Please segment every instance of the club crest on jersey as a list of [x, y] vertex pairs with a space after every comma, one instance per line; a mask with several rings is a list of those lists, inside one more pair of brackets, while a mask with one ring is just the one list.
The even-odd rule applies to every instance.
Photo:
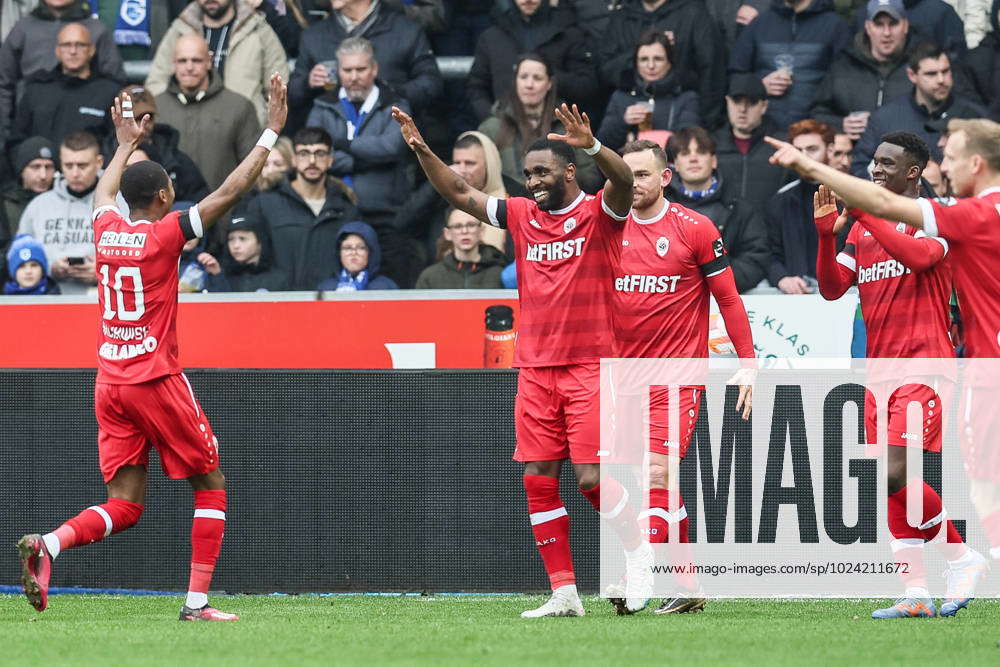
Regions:
[[668, 251], [669, 247], [669, 240], [666, 238], [661, 236], [656, 240], [655, 247], [657, 254], [661, 257], [665, 256]]
[[896, 228], [897, 232], [898, 232], [902, 233], [906, 231], [906, 224], [902, 222], [901, 222], [897, 224]]
[[537, 229], [541, 229], [542, 228], [540, 224], [533, 218], [529, 220], [529, 224]]
[[570, 217], [565, 221], [563, 227], [564, 233], [568, 233], [574, 229], [576, 225], [576, 221], [574, 217]]

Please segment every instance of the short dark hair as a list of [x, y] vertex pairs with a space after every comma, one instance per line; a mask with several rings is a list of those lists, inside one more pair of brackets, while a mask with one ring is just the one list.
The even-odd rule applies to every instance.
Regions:
[[642, 152], [648, 150], [652, 151], [656, 159], [662, 168], [666, 168], [668, 162], [666, 154], [663, 148], [655, 142], [650, 140], [636, 140], [626, 144], [621, 151], [623, 156], [630, 153]]
[[883, 135], [879, 141], [901, 147], [906, 155], [923, 171], [927, 164], [930, 158], [929, 149], [925, 141], [915, 134], [907, 132], [894, 132]]
[[640, 35], [636, 44], [633, 55], [633, 65], [638, 66], [638, 52], [640, 47], [647, 46], [654, 44], [660, 44], [664, 48], [668, 63], [672, 66], [674, 62], [674, 47], [670, 40], [662, 30], [654, 28], [645, 31]]
[[60, 146], [73, 151], [80, 151], [89, 149], [93, 149], [100, 153], [100, 146], [95, 136], [87, 131], [82, 130], [78, 130], [69, 133], [64, 137]]
[[678, 131], [672, 134], [667, 145], [667, 154], [671, 162], [675, 161], [679, 154], [687, 151], [692, 141], [694, 141], [698, 149], [713, 155], [716, 153], [716, 143], [705, 129], [697, 126], [689, 126]]
[[937, 59], [942, 55], [947, 55], [947, 52], [942, 49], [936, 42], [930, 41], [922, 41], [912, 51], [908, 59], [908, 66], [911, 71], [915, 72], [919, 72], [919, 66], [921, 61], [925, 59]]
[[321, 144], [326, 146], [332, 149], [333, 143], [331, 135], [321, 127], [309, 126], [301, 129], [296, 132], [292, 140], [293, 146]]
[[131, 210], [143, 209], [150, 205], [159, 191], [170, 188], [170, 179], [162, 166], [155, 162], [144, 160], [127, 167], [122, 175], [120, 186], [120, 192]]
[[458, 139], [454, 144], [453, 149], [466, 149], [474, 147], [483, 147], [483, 145], [479, 138], [473, 134], [465, 134]]
[[565, 142], [546, 139], [538, 139], [528, 146], [524, 153], [526, 155], [531, 152], [548, 150], [565, 165], [571, 164], [575, 164], [576, 160], [573, 149]]

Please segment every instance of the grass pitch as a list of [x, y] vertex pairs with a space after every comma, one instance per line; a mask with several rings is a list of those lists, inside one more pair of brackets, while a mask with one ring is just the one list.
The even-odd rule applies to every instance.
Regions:
[[897, 665], [929, 664], [1000, 665], [1000, 600], [978, 600], [956, 618], [875, 621], [868, 617], [874, 603], [869, 600], [778, 601], [728, 600], [711, 602], [703, 614], [661, 617], [646, 613], [630, 617], [615, 617], [605, 599], [586, 597], [586, 618], [521, 620], [517, 614], [544, 601], [540, 596], [469, 597], [265, 596], [212, 597], [219, 608], [242, 615], [238, 623], [181, 623], [176, 620], [182, 597], [153, 597], [59, 595], [51, 598], [49, 610], [38, 615], [21, 596], [1, 595], [0, 600], [0, 664], [220, 665], [443, 664], [681, 664], [749, 665], [856, 664]]

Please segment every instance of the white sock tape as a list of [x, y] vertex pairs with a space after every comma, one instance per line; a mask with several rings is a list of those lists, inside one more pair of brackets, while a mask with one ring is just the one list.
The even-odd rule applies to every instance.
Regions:
[[268, 150], [272, 150], [278, 138], [278, 134], [269, 128], [266, 128], [263, 132], [256, 145], [263, 147]]

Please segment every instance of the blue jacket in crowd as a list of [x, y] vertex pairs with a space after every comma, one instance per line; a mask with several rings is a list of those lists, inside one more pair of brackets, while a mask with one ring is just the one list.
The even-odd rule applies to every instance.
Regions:
[[[344, 225], [338, 234], [336, 246], [337, 250], [334, 262], [336, 268], [332, 275], [320, 283], [316, 289], [320, 290], [337, 291], [343, 282], [349, 279], [355, 286], [345, 289], [374, 290], [389, 290], [398, 289], [396, 283], [389, 278], [379, 274], [381, 267], [381, 250], [375, 230], [369, 225], [363, 222], [351, 222]], [[364, 272], [365, 276], [356, 275], [346, 276], [340, 261], [339, 248], [345, 237], [351, 234], [355, 234], [362, 237], [369, 249], [368, 264]]]

